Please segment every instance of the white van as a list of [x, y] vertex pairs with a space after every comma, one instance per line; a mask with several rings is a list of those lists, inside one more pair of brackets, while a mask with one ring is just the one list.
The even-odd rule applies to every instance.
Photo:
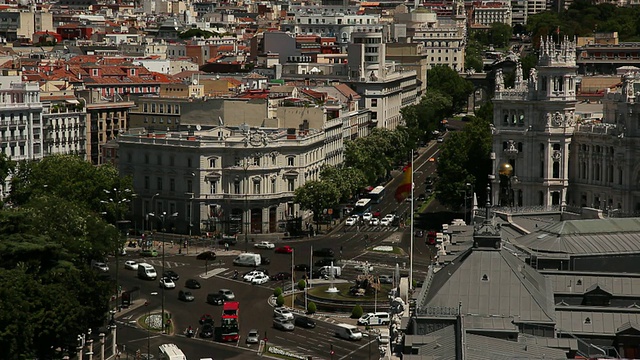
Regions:
[[159, 359], [164, 360], [185, 360], [187, 359], [184, 353], [174, 344], [163, 344], [159, 346]]
[[237, 266], [251, 266], [253, 267], [261, 265], [261, 258], [260, 254], [250, 253], [244, 253], [242, 254], [241, 254], [233, 260], [233, 264]]
[[385, 312], [377, 312], [375, 313], [368, 313], [364, 315], [358, 319], [358, 324], [363, 325], [386, 325], [390, 323], [390, 317], [389, 313]]
[[139, 278], [147, 280], [154, 280], [157, 278], [157, 274], [155, 269], [151, 264], [145, 263], [139, 263], [137, 269]]
[[336, 277], [340, 277], [341, 275], [341, 267], [337, 266], [324, 266], [319, 269], [321, 274], [328, 276], [335, 275]]
[[362, 338], [362, 334], [361, 332], [356, 326], [342, 323], [344, 324], [337, 324], [338, 328], [336, 331], [336, 336], [349, 340], [361, 340]]

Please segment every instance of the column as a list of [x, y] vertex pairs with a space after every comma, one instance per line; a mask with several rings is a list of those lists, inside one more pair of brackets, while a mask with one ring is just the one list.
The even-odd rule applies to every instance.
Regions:
[[269, 213], [269, 206], [267, 206], [262, 208], [262, 227], [261, 225], [262, 230], [262, 234], [266, 234], [269, 233], [269, 224], [270, 220]]

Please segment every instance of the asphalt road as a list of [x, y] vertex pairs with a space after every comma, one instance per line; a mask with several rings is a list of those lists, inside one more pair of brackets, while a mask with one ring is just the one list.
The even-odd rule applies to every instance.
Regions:
[[[243, 359], [256, 356], [257, 345], [245, 345], [245, 336], [250, 329], [257, 329], [271, 343], [299, 354], [310, 355], [315, 358], [328, 359], [331, 344], [335, 352], [333, 359], [369, 359], [371, 348], [377, 352], [375, 340], [365, 337], [362, 341], [352, 342], [335, 337], [336, 323], [341, 322], [340, 318], [316, 319], [317, 327], [310, 330], [297, 327], [294, 332], [283, 332], [272, 328], [273, 310], [267, 301], [275, 287], [291, 288], [291, 282], [273, 281], [263, 285], [254, 285], [230, 278], [236, 269], [242, 274], [251, 268], [236, 268], [231, 263], [237, 252], [226, 253], [220, 250], [216, 251], [220, 264], [206, 266], [213, 276], [206, 278], [199, 277], [205, 272], [205, 263], [191, 255], [177, 255], [177, 250], [166, 245], [170, 255], [165, 257], [165, 268], [175, 270], [180, 276], [176, 289], [164, 290], [164, 304], [166, 311], [170, 312], [176, 333], [172, 335], [150, 334], [151, 353], [157, 354], [157, 346], [163, 343], [176, 343], [190, 359], [207, 358]], [[293, 255], [277, 254], [272, 250], [252, 250], [271, 258], [271, 264], [264, 266], [271, 275], [281, 271], [290, 272], [292, 264], [310, 264], [317, 260], [311, 257], [312, 248], [330, 247], [336, 252], [336, 258], [349, 261], [343, 262], [342, 278], [351, 280], [362, 271], [354, 269], [354, 263], [367, 261], [374, 266], [374, 273], [391, 275], [396, 266], [401, 267], [403, 275], [408, 272], [410, 239], [409, 225], [405, 228], [362, 225], [358, 227], [344, 227], [339, 225], [329, 234], [305, 239], [277, 242], [276, 246], [291, 245], [295, 250]], [[159, 313], [162, 305], [163, 292], [157, 281], [145, 281], [137, 278], [137, 272], [123, 269], [125, 259], [121, 259], [119, 281], [124, 291], [138, 287], [139, 291], [134, 294], [134, 301], [147, 301], [147, 305], [117, 316], [121, 324], [119, 328], [118, 343], [133, 351], [139, 349], [145, 354], [146, 350], [147, 331], [135, 328], [135, 320], [149, 311]], [[232, 289], [240, 303], [240, 341], [236, 344], [221, 344], [212, 340], [188, 339], [181, 334], [189, 325], [195, 329], [199, 327], [198, 319], [204, 314], [212, 315], [217, 326], [223, 308], [205, 303], [207, 293], [216, 292], [222, 288]], [[435, 172], [436, 163], [427, 160], [438, 156], [438, 144], [432, 142], [414, 161], [415, 197], [424, 192], [424, 179]], [[384, 215], [393, 211], [410, 217], [410, 202], [397, 203], [393, 195], [402, 175], [401, 171], [394, 171], [395, 178], [387, 186], [387, 192], [383, 201], [373, 206]], [[414, 275], [416, 279], [427, 270], [433, 250], [424, 244], [423, 239], [415, 239]], [[177, 296], [188, 278], [197, 278], [203, 287], [197, 290], [190, 290], [195, 296], [195, 301], [187, 303], [178, 300]], [[368, 246], [392, 243], [405, 249], [405, 255], [391, 255], [365, 251]], [[126, 258], [150, 262], [161, 272], [161, 258], [140, 259], [134, 251]], [[302, 273], [295, 273], [295, 280], [301, 279]], [[415, 201], [415, 208], [421, 204]]]

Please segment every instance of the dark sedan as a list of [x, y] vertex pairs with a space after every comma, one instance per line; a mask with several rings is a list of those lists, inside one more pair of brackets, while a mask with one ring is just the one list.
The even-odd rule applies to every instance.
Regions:
[[197, 255], [196, 259], [199, 260], [210, 260], [208, 261], [216, 260], [216, 255], [214, 252], [210, 251], [206, 251]]
[[212, 338], [214, 333], [214, 328], [212, 322], [211, 324], [207, 324], [203, 325], [200, 331], [200, 337], [203, 338]]
[[272, 281], [273, 280], [275, 281], [282, 280], [288, 280], [292, 278], [292, 274], [287, 272], [280, 272], [270, 277]]
[[311, 319], [307, 317], [303, 316], [296, 316], [294, 322], [295, 326], [298, 326], [311, 329], [316, 327], [316, 322]]
[[310, 270], [310, 266], [306, 264], [296, 264], [294, 268], [295, 271], [303, 271], [308, 272]]
[[333, 257], [335, 256], [334, 251], [330, 248], [322, 248], [313, 251], [313, 256], [326, 257]]
[[217, 293], [211, 293], [207, 295], [207, 303], [214, 305], [223, 305], [225, 300], [225, 298], [223, 294]]
[[322, 266], [331, 266], [333, 262], [334, 267], [338, 262], [335, 258], [324, 258], [315, 262], [314, 265], [315, 266], [321, 267]]
[[175, 271], [171, 270], [166, 270], [163, 275], [163, 277], [167, 277], [175, 281], [179, 279], [179, 276]]
[[188, 279], [185, 284], [185, 287], [191, 289], [199, 289], [201, 288], [201, 284], [195, 279]]

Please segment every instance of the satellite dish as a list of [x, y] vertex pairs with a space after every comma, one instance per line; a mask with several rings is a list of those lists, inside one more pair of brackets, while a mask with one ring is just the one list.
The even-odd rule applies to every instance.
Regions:
[[197, 85], [198, 84], [198, 80], [197, 79], [193, 79], [192, 82], [193, 85]]
[[199, 124], [196, 125], [196, 130], [199, 131], [202, 129], [201, 125]]

